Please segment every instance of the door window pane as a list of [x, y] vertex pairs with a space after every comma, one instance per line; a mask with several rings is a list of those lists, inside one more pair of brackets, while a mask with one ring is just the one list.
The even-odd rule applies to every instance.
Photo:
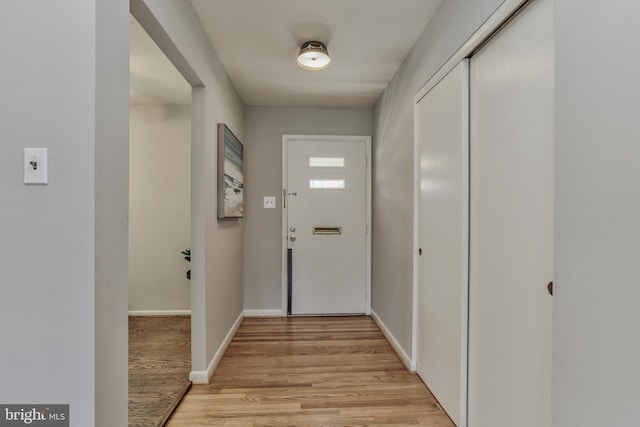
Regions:
[[345, 157], [309, 157], [309, 167], [332, 167], [345, 168]]
[[311, 179], [309, 183], [309, 189], [345, 189], [345, 179]]

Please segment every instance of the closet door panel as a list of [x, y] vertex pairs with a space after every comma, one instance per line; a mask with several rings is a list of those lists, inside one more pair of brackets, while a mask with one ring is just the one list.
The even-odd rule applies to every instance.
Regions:
[[554, 114], [554, 75], [553, 0], [535, 0], [475, 55], [470, 60], [470, 251], [469, 366], [469, 425], [473, 427], [545, 427], [550, 425], [551, 359], [551, 326], [552, 298], [547, 291], [547, 285], [553, 278]]
[[418, 174], [418, 241], [419, 251], [417, 271], [417, 372], [458, 427], [466, 426], [467, 317], [468, 311], [468, 83], [468, 61], [464, 60], [421, 99], [416, 105]]

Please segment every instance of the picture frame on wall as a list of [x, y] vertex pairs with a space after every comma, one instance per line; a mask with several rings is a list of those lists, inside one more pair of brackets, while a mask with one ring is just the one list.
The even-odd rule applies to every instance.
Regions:
[[218, 192], [218, 219], [233, 218], [243, 218], [243, 203], [244, 181], [243, 177], [244, 169], [244, 149], [243, 145], [227, 126], [223, 122], [218, 125], [218, 166], [217, 170]]

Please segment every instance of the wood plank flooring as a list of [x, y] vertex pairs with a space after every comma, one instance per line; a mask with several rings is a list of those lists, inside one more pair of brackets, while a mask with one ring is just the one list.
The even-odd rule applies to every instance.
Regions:
[[188, 378], [191, 368], [191, 318], [187, 316], [155, 316], [151, 317], [129, 317], [129, 427], [160, 427], [164, 424], [190, 385]]
[[370, 317], [297, 317], [291, 318], [245, 319], [224, 356], [209, 385], [193, 385], [166, 425], [171, 427], [192, 426], [405, 426], [455, 427], [419, 378], [406, 370]]

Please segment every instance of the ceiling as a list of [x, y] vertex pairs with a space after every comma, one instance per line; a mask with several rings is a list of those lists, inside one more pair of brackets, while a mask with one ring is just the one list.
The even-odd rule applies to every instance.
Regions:
[[[217, 54], [244, 103], [251, 106], [371, 107], [383, 92], [435, 12], [442, 0], [190, 0]], [[185, 81], [174, 68], [132, 18], [131, 49], [131, 73], [132, 102], [149, 103], [156, 99], [176, 97], [175, 104], [180, 99], [179, 88]], [[295, 59], [301, 43], [310, 40], [323, 41], [327, 46], [332, 62], [328, 69], [320, 71], [304, 71], [297, 66]], [[159, 52], [163, 59], [153, 58]], [[166, 70], [167, 63], [173, 71]]]

